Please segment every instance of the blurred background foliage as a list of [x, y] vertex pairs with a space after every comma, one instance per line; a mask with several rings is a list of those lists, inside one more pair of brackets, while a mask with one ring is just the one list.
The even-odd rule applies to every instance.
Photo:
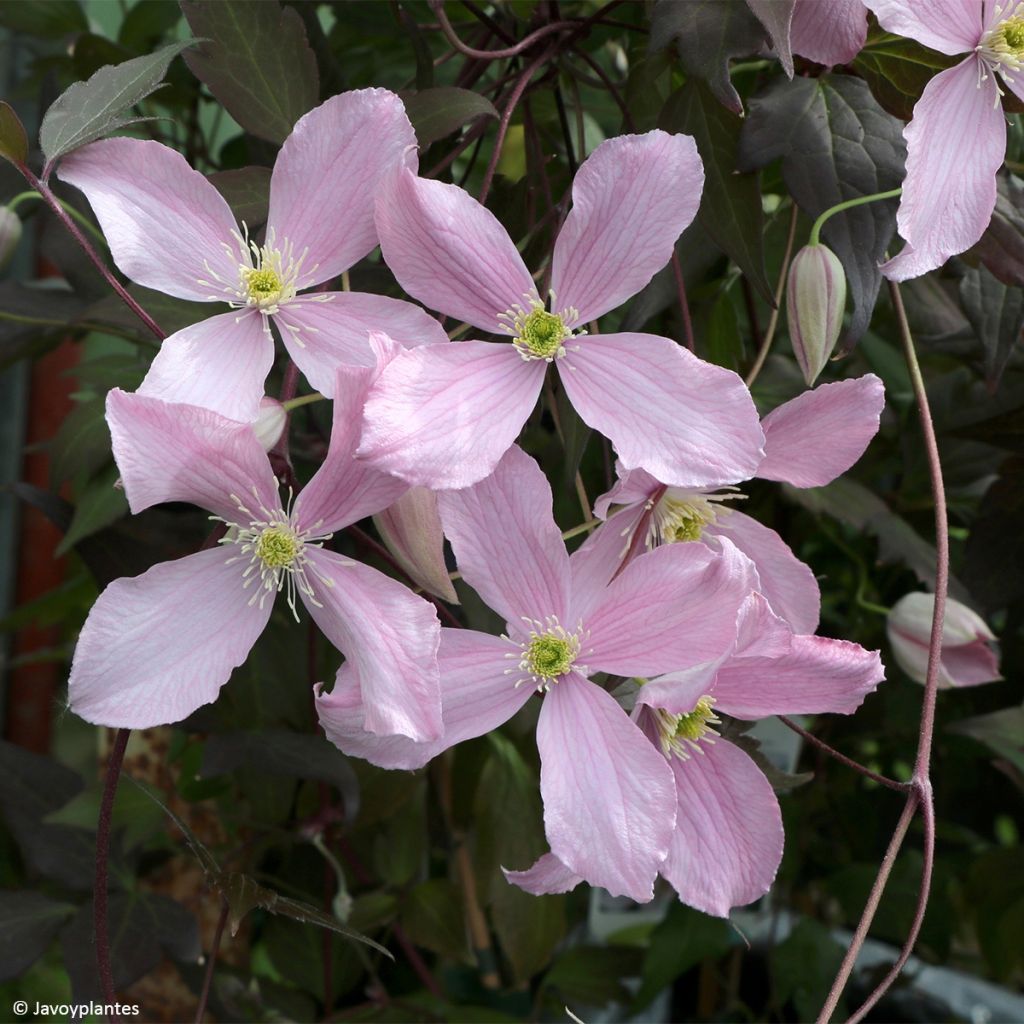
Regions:
[[[207, 1010], [214, 1020], [564, 1021], [566, 1004], [585, 1020], [806, 1021], [819, 1010], [901, 807], [901, 798], [770, 727], [757, 729], [777, 763], [788, 845], [773, 893], [729, 924], [683, 908], [669, 891], [645, 908], [582, 887], [567, 896], [534, 898], [506, 884], [499, 866], [526, 867], [544, 848], [531, 704], [499, 733], [464, 744], [420, 773], [385, 772], [341, 755], [316, 732], [310, 688], [336, 671], [337, 654], [282, 609], [218, 701], [179, 726], [133, 734], [124, 768], [150, 791], [122, 782], [115, 807], [110, 896], [115, 982], [149, 1020], [191, 1020], [223, 898], [238, 930], [222, 943]], [[140, 103], [137, 133], [172, 145], [213, 181], [252, 230], [265, 220], [270, 165], [295, 119], [330, 94], [374, 85], [404, 97], [421, 145], [420, 172], [478, 192], [512, 85], [553, 44], [512, 115], [488, 202], [535, 268], [547, 260], [575, 167], [604, 137], [659, 127], [696, 136], [708, 177], [699, 217], [677, 246], [697, 354], [745, 374], [766, 332], [792, 218], [799, 247], [817, 213], [845, 197], [898, 186], [903, 172], [902, 125], [925, 83], [948, 59], [874, 29], [852, 66], [827, 71], [798, 58], [792, 82], [766, 49], [768, 34], [740, 0], [708, 4], [523, 0], [443, 4], [453, 32], [474, 49], [506, 48], [553, 20], [574, 23], [513, 57], [481, 60], [456, 51], [428, 3], [295, 0], [3, 0], [0, 11], [5, 94], [31, 132], [55, 97], [100, 69], [195, 36], [206, 41], [170, 62], [166, 84]], [[106, 736], [63, 711], [62, 688], [78, 628], [105, 582], [196, 549], [208, 528], [201, 512], [173, 504], [129, 518], [102, 414], [106, 391], [139, 385], [155, 345], [38, 201], [17, 206], [26, 233], [0, 287], [0, 391], [5, 479], [0, 520], [4, 645], [0, 763], [0, 1004], [98, 999], [92, 931], [92, 857]], [[916, 964], [871, 1020], [1010, 1020], [1024, 973], [1022, 622], [1024, 618], [1024, 290], [1024, 139], [1015, 112], [994, 224], [972, 252], [902, 289], [926, 372], [950, 502], [954, 596], [984, 614], [1000, 636], [1004, 683], [941, 694], [936, 735], [937, 870]], [[910, 777], [922, 692], [890, 659], [880, 610], [933, 578], [933, 505], [912, 395], [877, 263], [893, 239], [895, 204], [889, 201], [835, 216], [823, 236], [842, 259], [851, 288], [843, 353], [822, 379], [878, 373], [889, 395], [881, 432], [859, 464], [836, 484], [806, 493], [755, 481], [744, 509], [777, 529], [823, 581], [822, 633], [883, 649], [889, 679], [856, 715], [805, 722], [825, 741], [889, 776]], [[559, 427], [538, 409], [523, 437], [552, 480], [563, 529], [580, 521], [573, 479], [578, 466], [591, 498], [607, 489], [611, 453], [561, 401]], [[685, 339], [688, 330], [671, 266], [606, 323]], [[871, 933], [874, 940], [899, 947], [912, 917], [921, 862], [912, 830]], [[783, 325], [753, 392], [764, 413], [804, 389]], [[316, 403], [295, 411], [290, 442], [298, 473], [307, 476], [326, 450], [330, 408]], [[129, 288], [166, 332], [210, 315], [211, 308]], [[352, 270], [354, 289], [401, 294], [376, 252]], [[368, 529], [338, 538], [345, 550], [390, 572]], [[325, 913], [383, 944], [394, 959], [322, 927]], [[497, 624], [460, 583], [462, 620], [481, 629]], [[953, 999], [951, 976], [924, 966], [943, 967], [992, 985]], [[858, 973], [845, 1003], [851, 1009], [882, 970], [875, 961]], [[26, 189], [13, 167], [0, 163], [0, 203]], [[57, 186], [62, 198], [90, 218], [81, 194]]]

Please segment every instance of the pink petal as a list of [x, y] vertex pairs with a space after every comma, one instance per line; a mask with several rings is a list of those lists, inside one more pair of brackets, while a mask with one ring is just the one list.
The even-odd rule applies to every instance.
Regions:
[[641, 686], [636, 698], [635, 719], [639, 716], [639, 721], [643, 722], [642, 706], [666, 710], [672, 714], [682, 715], [692, 712], [701, 698], [712, 693], [716, 676], [720, 667], [722, 659], [716, 659], [688, 669], [664, 674], [648, 680]]
[[765, 436], [765, 457], [757, 473], [760, 478], [786, 482], [798, 487], [818, 487], [827, 484], [846, 471], [859, 459], [878, 430], [880, 416], [886, 400], [881, 380], [872, 373], [862, 377], [820, 385], [775, 409], [761, 421]]
[[736, 373], [704, 362], [670, 340], [657, 336], [631, 333], [585, 337], [557, 364], [566, 393], [585, 422], [612, 440], [624, 469], [644, 468], [662, 483], [694, 488], [722, 486], [752, 477], [762, 459], [763, 433], [749, 392]]
[[813, 636], [793, 636], [789, 654], [776, 657], [741, 657], [727, 661], [718, 674], [713, 691], [717, 709], [737, 718], [756, 719], [776, 714], [852, 713], [885, 677], [878, 651], [869, 651], [853, 643]]
[[366, 256], [378, 244], [373, 213], [374, 197], [382, 177], [403, 162], [406, 152], [417, 143], [402, 102], [394, 93], [384, 89], [362, 89], [332, 97], [302, 117], [284, 143], [275, 163], [271, 181], [268, 229], [278, 245], [290, 241], [297, 256], [306, 251], [300, 286], [305, 288], [333, 278]]
[[603, 141], [579, 168], [572, 186], [572, 206], [556, 241], [553, 256], [552, 289], [556, 309], [572, 307], [579, 311], [574, 323], [587, 323], [615, 308], [642, 289], [671, 258], [676, 240], [697, 214], [704, 182], [703, 167], [693, 137], [656, 130], [640, 135], [627, 135]]
[[312, 566], [306, 571], [317, 603], [303, 595], [309, 613], [329, 640], [351, 661], [358, 673], [365, 710], [365, 728], [379, 735], [399, 734], [415, 740], [434, 740], [442, 735], [441, 701], [437, 659], [440, 631], [435, 608], [403, 585], [372, 568], [324, 549], [306, 548]]
[[490, 477], [465, 490], [441, 492], [438, 496], [438, 510], [464, 579], [494, 611], [515, 627], [522, 628], [522, 619], [541, 620], [553, 614], [567, 627], [569, 563], [563, 540], [552, 515], [552, 496], [549, 483], [536, 462], [517, 447], [511, 447]]
[[781, 860], [784, 836], [779, 805], [768, 781], [749, 756], [729, 742], [720, 739], [711, 744], [701, 743], [701, 754], [695, 753], [687, 760], [670, 757], [678, 799], [677, 820], [669, 854], [661, 873], [674, 886], [682, 902], [706, 913], [726, 918], [732, 908], [753, 902], [770, 889]]
[[376, 202], [376, 220], [384, 259], [405, 291], [429, 307], [492, 333], [500, 329], [499, 315], [537, 294], [534, 283], [511, 239], [496, 217], [457, 186], [420, 178], [407, 169], [387, 177]]
[[945, 678], [952, 687], [968, 687], [1001, 680], [1001, 676], [998, 655], [985, 641], [980, 639], [969, 644], [955, 647], [943, 647], [941, 657], [941, 671], [940, 676]]
[[727, 514], [705, 530], [704, 541], [711, 543], [715, 537], [725, 537], [754, 562], [760, 582], [759, 589], [767, 598], [775, 612], [787, 620], [794, 632], [812, 634], [817, 629], [821, 603], [819, 586], [812, 570], [796, 556], [776, 532], [732, 507]]
[[420, 743], [401, 735], [377, 736], [365, 729], [364, 695], [354, 663], [348, 662], [339, 670], [334, 689], [329, 695], [315, 690], [317, 713], [328, 738], [347, 754], [360, 757], [384, 768], [416, 769], [421, 767], [442, 751], [458, 743], [496, 729], [515, 714], [532, 695], [530, 687], [516, 687], [506, 671], [510, 662], [504, 657], [511, 648], [506, 641], [467, 629], [442, 629], [438, 658], [441, 684], [444, 733], [439, 739]]
[[975, 49], [982, 33], [982, 4], [975, 0], [927, 0], [910, 4], [905, 0], [864, 0], [865, 6], [874, 13], [880, 25], [888, 32], [915, 40], [932, 49], [948, 55], [953, 55]]
[[518, 871], [502, 868], [503, 873], [509, 882], [534, 895], [539, 895], [568, 892], [584, 881], [583, 877], [575, 873], [565, 865], [551, 852], [541, 856], [529, 869]]
[[621, 464], [617, 464], [616, 469], [618, 478], [610, 490], [598, 497], [594, 504], [594, 514], [601, 519], [607, 518], [611, 505], [626, 506], [644, 502], [654, 494], [662, 485], [657, 479], [643, 469], [626, 470], [622, 468]]
[[213, 702], [234, 668], [242, 664], [270, 617], [274, 601], [252, 603], [253, 589], [243, 587], [243, 564], [226, 565], [230, 553], [220, 547], [157, 565], [140, 576], [116, 580], [106, 588], [93, 607], [78, 639], [69, 684], [69, 700], [72, 711], [91, 723], [121, 728], [147, 728], [178, 722], [203, 705]]
[[723, 552], [717, 555], [702, 544], [675, 544], [659, 547], [633, 560], [605, 591], [598, 605], [583, 622], [590, 635], [581, 655], [588, 668], [625, 676], [651, 676], [687, 668], [715, 659], [732, 650], [736, 639], [737, 617], [741, 605], [757, 583], [751, 562], [723, 539]]
[[[602, 599], [604, 590], [620, 570], [637, 526], [645, 511], [641, 505], [624, 509], [596, 528], [583, 544], [570, 557], [570, 567], [572, 575], [572, 614], [574, 620], [578, 618], [586, 619], [596, 604]], [[638, 549], [642, 554], [646, 549], [642, 544]]]
[[266, 378], [274, 362], [274, 344], [264, 317], [254, 310], [225, 312], [180, 330], [164, 340], [138, 392], [168, 402], [190, 404], [210, 409], [230, 419], [252, 422], [258, 418]]
[[511, 344], [470, 341], [447, 345], [432, 345], [403, 353], [388, 366], [372, 389], [365, 409], [366, 423], [358, 456], [414, 485], [435, 489], [467, 487], [488, 476], [512, 444], [536, 403], [542, 385], [546, 363], [538, 361], [525, 362]]
[[133, 514], [158, 503], [182, 501], [197, 505], [229, 521], [239, 521], [239, 502], [251, 506], [260, 504], [271, 509], [279, 508], [277, 484], [265, 453], [250, 426], [227, 419], [211, 411], [188, 405], [172, 405], [141, 394], [129, 394], [115, 388], [107, 394], [106, 413], [116, 460]]
[[447, 336], [436, 319], [414, 304], [384, 296], [353, 292], [334, 292], [300, 297], [286, 304], [273, 319], [282, 328], [281, 336], [289, 353], [314, 388], [332, 398], [338, 364], [370, 366], [375, 361], [367, 339], [371, 331], [381, 331], [405, 348], [448, 342]]
[[198, 301], [219, 301], [223, 296], [224, 287], [238, 285], [241, 254], [236, 222], [226, 201], [204, 176], [190, 167], [182, 155], [158, 142], [113, 137], [92, 143], [61, 159], [57, 176], [84, 192], [102, 228], [117, 267], [136, 283], [182, 298]]
[[793, 52], [822, 65], [831, 66], [850, 63], [865, 45], [867, 31], [866, 9], [863, 0], [796, 0], [791, 23], [791, 46]]
[[541, 759], [541, 791], [544, 804], [545, 829], [553, 854], [572, 872], [616, 895], [625, 895], [639, 902], [652, 899], [654, 878], [666, 854], [674, 823], [674, 796], [671, 774], [665, 761], [608, 693], [574, 674], [562, 679], [545, 697], [538, 724], [537, 741]]
[[774, 613], [763, 593], [753, 593], [745, 600], [738, 617], [736, 646], [732, 657], [780, 657], [790, 653], [794, 631], [790, 623]]
[[995, 175], [1005, 158], [1006, 124], [992, 73], [981, 82], [979, 58], [972, 57], [932, 78], [914, 108], [914, 117], [904, 130], [908, 150], [907, 168], [897, 220], [899, 234], [907, 243], [900, 253], [881, 267], [886, 277], [897, 282], [916, 277], [942, 265], [948, 257], [963, 252], [977, 242], [990, 222], [996, 199]]

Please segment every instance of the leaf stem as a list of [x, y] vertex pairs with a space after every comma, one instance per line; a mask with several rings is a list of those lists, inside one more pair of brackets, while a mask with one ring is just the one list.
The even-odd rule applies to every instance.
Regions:
[[891, 190], [851, 199], [840, 203], [825, 210], [815, 221], [809, 234], [808, 245], [814, 246], [819, 244], [819, 235], [823, 225], [829, 218], [838, 213], [871, 202], [880, 201], [899, 196], [902, 192], [901, 187]]
[[[72, 206], [62, 200], [57, 199], [64, 210], [84, 228], [105, 248], [107, 247], [106, 239], [90, 220]], [[20, 193], [12, 198], [6, 205], [7, 209], [13, 213], [20, 204], [29, 199], [36, 199], [43, 200], [43, 196], [37, 191], [33, 189]]]
[[229, 913], [229, 903], [222, 894], [221, 899], [221, 910], [211, 948], [208, 956], [206, 970], [195, 1017], [195, 1024], [202, 1024], [211, 987], [217, 955]]

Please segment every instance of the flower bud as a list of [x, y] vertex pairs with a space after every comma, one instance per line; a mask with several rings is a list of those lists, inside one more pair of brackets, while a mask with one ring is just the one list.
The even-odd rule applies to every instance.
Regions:
[[255, 433], [265, 451], [270, 452], [280, 439], [287, 421], [287, 412], [279, 401], [268, 396], [261, 398], [259, 415], [252, 425]]
[[437, 507], [436, 493], [426, 488], [414, 486], [385, 511], [373, 517], [374, 523], [387, 548], [413, 580], [428, 592], [450, 603], [459, 603], [444, 560], [443, 545], [444, 538]]
[[[1001, 679], [997, 652], [991, 644], [996, 638], [981, 617], [964, 605], [952, 599], [947, 599], [943, 625], [938, 686], [943, 689], [977, 685]], [[905, 673], [920, 684], [926, 681], [929, 647], [935, 600], [933, 594], [914, 592], [902, 597], [891, 610], [887, 619], [887, 634], [896, 660]]]
[[790, 337], [796, 357], [808, 386], [813, 385], [836, 345], [842, 326], [846, 294], [846, 280], [841, 261], [829, 248], [821, 244], [804, 246], [793, 259], [789, 271], [787, 293], [787, 313]]
[[22, 222], [13, 211], [4, 206], [0, 206], [0, 272], [5, 269], [11, 261], [22, 236]]

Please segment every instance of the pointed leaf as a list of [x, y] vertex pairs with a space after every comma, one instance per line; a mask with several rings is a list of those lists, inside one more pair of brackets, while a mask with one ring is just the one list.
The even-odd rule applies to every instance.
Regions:
[[258, 166], [248, 166], [243, 168], [216, 172], [210, 175], [209, 179], [226, 199], [237, 220], [246, 224], [250, 230], [265, 223], [268, 216], [270, 182], [272, 173], [270, 168]]
[[988, 270], [1006, 285], [1024, 286], [1024, 188], [1019, 178], [1007, 173], [997, 176], [997, 201], [991, 222], [982, 237], [971, 252], [979, 258]]
[[28, 145], [26, 133], [23, 125], [12, 107], [6, 101], [0, 101], [0, 156], [18, 166], [24, 166], [28, 156]]
[[2, 891], [0, 895], [0, 982], [7, 981], [20, 975], [45, 952], [54, 936], [66, 918], [76, 911], [73, 905], [54, 901], [38, 892], [26, 891]]
[[995, 391], [1015, 344], [1019, 343], [1024, 325], [1024, 288], [1005, 285], [983, 266], [967, 271], [960, 282], [960, 295], [964, 311], [982, 345], [985, 377], [990, 390]]
[[432, 143], [448, 135], [457, 129], [481, 117], [498, 117], [497, 111], [491, 102], [483, 96], [470, 90], [448, 86], [425, 89], [405, 99], [406, 111], [415, 131], [420, 146], [423, 150]]

